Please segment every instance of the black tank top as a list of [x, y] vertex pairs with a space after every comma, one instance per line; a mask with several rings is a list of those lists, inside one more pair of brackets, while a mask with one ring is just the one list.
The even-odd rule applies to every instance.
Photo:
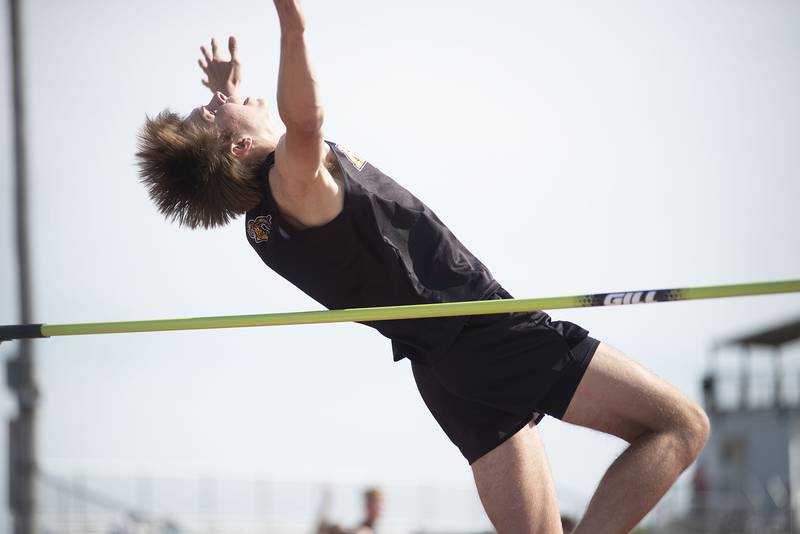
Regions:
[[[428, 207], [384, 173], [343, 147], [328, 142], [341, 168], [345, 194], [342, 212], [326, 225], [297, 231], [282, 218], [268, 184], [268, 173], [274, 163], [274, 153], [270, 154], [261, 170], [262, 204], [246, 213], [247, 240], [269, 267], [328, 309], [465, 301], [485, 299], [500, 287], [488, 270], [452, 233]], [[392, 340], [395, 361], [406, 357], [423, 362], [433, 354], [448, 347], [463, 326], [464, 317], [365, 322]]]

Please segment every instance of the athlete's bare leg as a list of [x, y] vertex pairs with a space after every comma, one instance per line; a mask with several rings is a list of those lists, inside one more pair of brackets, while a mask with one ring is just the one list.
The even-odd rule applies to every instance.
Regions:
[[565, 414], [564, 421], [612, 434], [627, 441], [631, 444], [612, 464], [603, 477], [583, 517], [574, 532], [580, 534], [628, 533], [650, 511], [685, 469], [694, 461], [707, 440], [709, 429], [708, 419], [702, 409], [676, 389], [629, 359], [618, 350], [601, 343]]
[[[574, 531], [579, 534], [628, 533], [647, 514], [686, 468], [693, 462], [705, 443], [709, 430], [708, 419], [700, 407], [674, 388], [606, 344], [601, 342], [564, 416], [565, 421], [615, 435], [629, 442], [629, 448], [615, 460], [602, 479], [583, 518]], [[538, 432], [534, 429], [525, 429], [474, 463], [472, 468], [482, 503], [499, 534], [561, 533], [558, 509], [552, 479]]]
[[526, 426], [502, 444], [474, 462], [472, 468], [480, 498], [491, 521], [499, 534], [560, 534], [562, 530], [554, 486], [544, 450], [537, 429]]

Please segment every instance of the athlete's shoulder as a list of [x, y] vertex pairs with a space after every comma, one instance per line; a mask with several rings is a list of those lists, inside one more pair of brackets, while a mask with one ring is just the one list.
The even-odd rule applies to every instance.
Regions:
[[368, 163], [368, 161], [353, 150], [345, 145], [331, 141], [326, 141], [334, 153], [340, 161], [343, 160], [347, 163], [352, 166], [355, 171], [360, 172], [364, 170]]

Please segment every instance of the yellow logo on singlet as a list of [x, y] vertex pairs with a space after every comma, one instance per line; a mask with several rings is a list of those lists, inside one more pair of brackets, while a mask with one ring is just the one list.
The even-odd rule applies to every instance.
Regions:
[[343, 152], [350, 161], [357, 169], [359, 172], [363, 169], [367, 162], [367, 161], [356, 154], [349, 149], [343, 146], [337, 144], [337, 146], [341, 152]]
[[259, 216], [254, 219], [249, 220], [247, 224], [247, 232], [249, 237], [257, 243], [268, 241], [272, 231], [272, 215], [267, 215], [265, 216]]

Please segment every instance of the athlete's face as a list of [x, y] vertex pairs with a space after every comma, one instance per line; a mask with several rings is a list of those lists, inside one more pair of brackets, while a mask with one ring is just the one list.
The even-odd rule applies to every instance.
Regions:
[[274, 136], [274, 128], [269, 110], [263, 99], [259, 98], [255, 99], [248, 97], [243, 100], [236, 96], [228, 97], [217, 91], [208, 103], [193, 109], [187, 118], [186, 122], [214, 124], [222, 131], [233, 133], [234, 137], [245, 135], [256, 137]]

